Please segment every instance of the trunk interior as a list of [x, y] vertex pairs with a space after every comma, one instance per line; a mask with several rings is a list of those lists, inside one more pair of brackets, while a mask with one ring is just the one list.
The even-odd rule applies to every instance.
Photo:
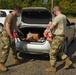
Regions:
[[[43, 33], [46, 28], [43, 28], [39, 27], [41, 28], [37, 27], [26, 27], [24, 28], [20, 28], [20, 29], [23, 33], [25, 37], [22, 39], [20, 40], [24, 41], [37, 42], [44, 42], [45, 40]], [[33, 37], [28, 40], [26, 40], [27, 36], [28, 33], [29, 35], [29, 33], [33, 34]]]

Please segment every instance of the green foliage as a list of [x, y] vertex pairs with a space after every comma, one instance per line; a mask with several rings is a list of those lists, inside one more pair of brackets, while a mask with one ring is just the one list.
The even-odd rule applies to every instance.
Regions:
[[[52, 3], [51, 5], [52, 1], [52, 0], [48, 0], [48, 2], [44, 3], [44, 0], [0, 0], [0, 9], [14, 9], [12, 8], [16, 5], [19, 5], [23, 7], [23, 8], [28, 7], [45, 7], [49, 9], [49, 11], [51, 11], [51, 7]], [[53, 4], [55, 7], [55, 5], [59, 5], [61, 8], [63, 13], [67, 15], [70, 15], [75, 16], [76, 14], [76, 0], [53, 0]]]
[[67, 1], [63, 0], [59, 3], [59, 5], [61, 8], [63, 13], [67, 15], [69, 15], [76, 16], [76, 2], [73, 0], [65, 0]]
[[53, 4], [54, 2], [54, 6], [56, 5], [60, 5], [58, 4], [62, 1], [60, 0], [54, 0]]
[[3, 9], [7, 8], [8, 6], [8, 1], [6, 0], [0, 0], [0, 8]]

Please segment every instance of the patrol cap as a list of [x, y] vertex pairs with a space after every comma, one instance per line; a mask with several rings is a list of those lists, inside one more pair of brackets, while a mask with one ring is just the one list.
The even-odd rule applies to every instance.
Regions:
[[61, 11], [60, 10], [59, 6], [54, 6], [53, 11], [53, 12], [57, 11]]

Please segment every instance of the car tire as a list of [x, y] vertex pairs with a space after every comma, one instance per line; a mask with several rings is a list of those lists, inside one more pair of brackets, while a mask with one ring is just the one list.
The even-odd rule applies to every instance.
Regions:
[[3, 24], [0, 23], [0, 34], [3, 30]]
[[66, 54], [68, 50], [68, 41], [66, 39], [63, 46], [63, 52]]

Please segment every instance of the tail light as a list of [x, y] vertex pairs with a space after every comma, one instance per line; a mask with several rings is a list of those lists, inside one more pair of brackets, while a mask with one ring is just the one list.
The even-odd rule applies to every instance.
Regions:
[[13, 32], [13, 36], [14, 38], [18, 38], [18, 36], [16, 32]]

